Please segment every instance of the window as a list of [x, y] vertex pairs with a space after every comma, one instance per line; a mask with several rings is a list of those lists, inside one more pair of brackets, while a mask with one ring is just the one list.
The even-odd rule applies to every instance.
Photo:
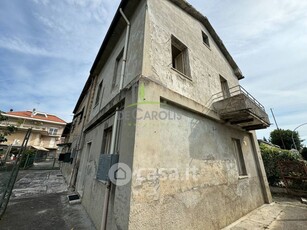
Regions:
[[188, 58], [188, 54], [187, 47], [176, 38], [173, 35], [172, 38], [172, 48], [171, 46], [172, 52], [172, 67], [185, 75], [190, 76], [189, 62]]
[[205, 44], [210, 47], [209, 40], [209, 38], [207, 34], [205, 34], [202, 30], [202, 36], [204, 44]]
[[112, 84], [112, 88], [114, 88], [118, 86], [120, 79], [122, 67], [123, 59], [123, 55], [124, 49], [122, 49], [122, 50], [116, 59], [115, 67], [114, 72], [113, 80]]
[[48, 131], [49, 135], [57, 135], [58, 129], [56, 128], [49, 128], [49, 133]]
[[103, 142], [102, 153], [105, 154], [110, 154], [111, 152], [111, 147], [112, 131], [112, 127], [111, 127], [107, 129], [105, 129], [104, 133]]
[[84, 106], [81, 111], [81, 113], [80, 111], [78, 115], [79, 117], [79, 124], [80, 124], [83, 118], [84, 112]]
[[230, 96], [230, 92], [227, 80], [225, 79], [221, 76], [220, 77], [221, 87], [224, 99], [225, 98], [229, 98]]
[[102, 86], [103, 82], [99, 82], [101, 83], [98, 85], [98, 88], [96, 96], [95, 105], [97, 105], [99, 103], [101, 91], [102, 90]]
[[235, 156], [237, 164], [239, 175], [240, 176], [246, 176], [247, 174], [246, 168], [245, 164], [242, 150], [240, 140], [238, 139], [232, 139], [233, 143]]

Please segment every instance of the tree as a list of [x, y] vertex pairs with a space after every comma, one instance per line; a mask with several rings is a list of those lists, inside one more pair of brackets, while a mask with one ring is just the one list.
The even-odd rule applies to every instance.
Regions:
[[303, 159], [307, 161], [307, 147], [303, 147], [301, 151], [301, 156], [302, 154]]
[[[16, 131], [18, 129], [14, 126], [10, 125], [6, 127], [1, 130], [0, 131], [0, 143], [8, 141], [6, 137]], [[2, 115], [3, 112], [0, 109], [0, 122], [3, 121], [7, 120], [7, 117]]]
[[[282, 148], [289, 150], [294, 149], [295, 147], [293, 143], [293, 141], [294, 140], [297, 150], [301, 150], [303, 146], [302, 144], [303, 140], [300, 139], [299, 134], [297, 131], [294, 131], [294, 132], [290, 130], [276, 129], [270, 133], [270, 142], [281, 147]], [[293, 135], [293, 140], [292, 139], [292, 133]]]

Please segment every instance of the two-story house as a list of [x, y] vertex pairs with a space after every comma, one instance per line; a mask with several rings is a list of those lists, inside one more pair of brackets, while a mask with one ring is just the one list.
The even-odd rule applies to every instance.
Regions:
[[[122, 0], [90, 71], [90, 75], [79, 99], [75, 111], [76, 117], [83, 108], [87, 118], [78, 133], [80, 138], [76, 160], [77, 168], [75, 183], [76, 191], [81, 195], [82, 203], [98, 229], [221, 229], [263, 204], [271, 202], [271, 197], [256, 137], [254, 130], [269, 127], [268, 117], [262, 105], [239, 85], [239, 80], [244, 78], [240, 70], [207, 18], [200, 13], [184, 0]], [[103, 159], [118, 154], [122, 173], [129, 180], [121, 183], [101, 179], [101, 174], [108, 166]]]
[[26, 133], [29, 128], [32, 128], [32, 132], [27, 146], [34, 148], [43, 154], [55, 155], [58, 148], [57, 145], [60, 141], [61, 136], [65, 126], [66, 122], [58, 117], [54, 115], [43, 112], [39, 112], [34, 109], [33, 111], [12, 111], [5, 113], [1, 114], [8, 119], [0, 122], [0, 129], [6, 127], [10, 125], [16, 127], [17, 131], [8, 136], [7, 137], [7, 141], [2, 144], [17, 146], [15, 147], [21, 146]]
[[65, 143], [60, 145], [65, 146], [62, 151], [62, 154], [69, 154], [70, 160], [66, 162], [65, 161], [61, 163], [61, 170], [63, 175], [65, 179], [68, 183], [70, 187], [75, 188], [78, 171], [80, 164], [80, 160], [82, 156], [82, 148], [84, 144], [84, 135], [83, 130], [85, 125], [89, 120], [89, 114], [91, 110], [94, 90], [93, 88], [95, 84], [90, 77], [86, 83], [73, 112], [74, 114], [73, 120], [69, 126], [70, 131], [69, 135], [65, 135]]

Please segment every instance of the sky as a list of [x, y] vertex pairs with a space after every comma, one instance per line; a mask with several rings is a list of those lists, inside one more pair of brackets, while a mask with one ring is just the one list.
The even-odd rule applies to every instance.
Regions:
[[[91, 67], [120, 1], [115, 0], [0, 0], [0, 110], [7, 111], [11, 109], [15, 111], [30, 110], [34, 108], [39, 111], [55, 114], [68, 122], [72, 120], [72, 112], [87, 78]], [[265, 130], [256, 131], [258, 138], [269, 137], [269, 133], [276, 128], [270, 109], [274, 111], [279, 128], [292, 130], [307, 121], [307, 1], [297, 0], [197, 0], [188, 0], [192, 5], [208, 18], [246, 78], [239, 83], [264, 105], [272, 123], [271, 127]], [[301, 137], [307, 140], [307, 125], [298, 129]]]

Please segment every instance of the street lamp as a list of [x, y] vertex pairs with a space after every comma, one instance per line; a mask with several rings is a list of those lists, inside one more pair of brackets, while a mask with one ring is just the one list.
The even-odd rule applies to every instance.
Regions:
[[296, 130], [302, 126], [307, 125], [307, 123], [304, 123], [300, 125], [295, 128], [292, 133], [292, 141], [294, 146], [296, 150], [298, 150], [296, 144], [294, 140], [293, 135]]

